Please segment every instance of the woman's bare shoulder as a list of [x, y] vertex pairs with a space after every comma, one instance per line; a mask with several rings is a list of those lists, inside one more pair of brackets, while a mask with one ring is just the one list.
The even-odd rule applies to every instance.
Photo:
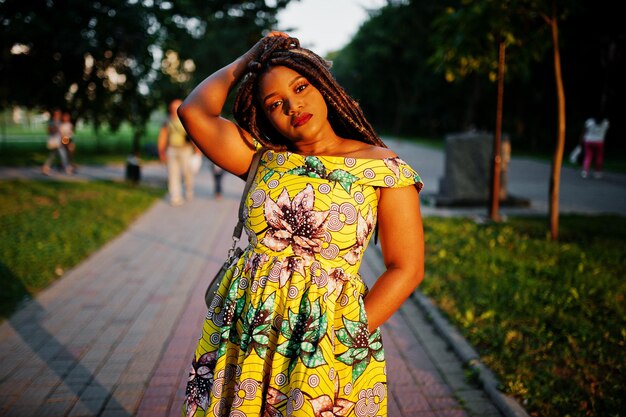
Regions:
[[392, 158], [397, 157], [397, 153], [388, 148], [360, 142], [353, 147], [353, 149], [345, 155], [357, 158], [374, 159], [381, 159]]

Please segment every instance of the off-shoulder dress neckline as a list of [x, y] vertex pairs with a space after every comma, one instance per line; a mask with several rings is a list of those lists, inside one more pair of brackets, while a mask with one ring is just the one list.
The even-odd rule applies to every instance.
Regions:
[[324, 159], [350, 159], [358, 161], [382, 161], [390, 159], [396, 159], [400, 157], [396, 156], [392, 156], [384, 158], [383, 157], [373, 158], [343, 155], [320, 155], [316, 154], [310, 155], [302, 154], [297, 152], [289, 151], [282, 151], [268, 150], [264, 153], [271, 152], [277, 154], [284, 154], [285, 156], [289, 156], [293, 155], [304, 159], [308, 157], [314, 157]]

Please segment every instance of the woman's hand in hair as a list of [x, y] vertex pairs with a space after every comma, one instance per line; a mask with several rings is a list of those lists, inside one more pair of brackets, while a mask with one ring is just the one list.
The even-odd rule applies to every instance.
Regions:
[[244, 55], [248, 62], [253, 61], [258, 61], [263, 52], [268, 49], [274, 43], [282, 40], [283, 39], [290, 39], [290, 36], [284, 32], [278, 31], [272, 31], [263, 37], [251, 48]]
[[250, 62], [262, 60], [263, 52], [270, 52], [277, 46], [277, 42], [288, 42], [289, 36], [283, 32], [273, 31], [260, 40], [245, 54], [230, 64], [212, 74], [199, 84], [189, 95], [178, 109], [178, 114], [187, 132], [198, 147], [209, 159], [222, 168], [236, 175], [245, 179], [248, 170], [255, 150], [254, 140], [249, 132], [241, 128], [227, 118], [221, 116], [229, 93], [243, 76], [250, 71]]

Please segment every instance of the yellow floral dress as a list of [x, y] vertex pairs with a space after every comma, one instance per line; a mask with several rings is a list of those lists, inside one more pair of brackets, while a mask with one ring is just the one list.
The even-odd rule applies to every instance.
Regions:
[[380, 330], [369, 333], [363, 301], [367, 288], [358, 273], [362, 256], [375, 227], [377, 210], [376, 187], [401, 187], [415, 185], [420, 191], [422, 183], [418, 174], [399, 158], [365, 159], [330, 156], [305, 156], [293, 153], [265, 151], [245, 204], [246, 228], [250, 242], [243, 254], [229, 269], [208, 312], [189, 376], [183, 414], [189, 416], [276, 416], [387, 416], [387, 390], [385, 362]]

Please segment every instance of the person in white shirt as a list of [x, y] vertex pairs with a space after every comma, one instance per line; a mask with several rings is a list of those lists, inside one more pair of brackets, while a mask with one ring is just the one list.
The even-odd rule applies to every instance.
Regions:
[[193, 197], [194, 185], [194, 176], [191, 167], [191, 159], [196, 149], [192, 142], [188, 139], [186, 132], [176, 112], [183, 100], [175, 99], [168, 106], [168, 116], [160, 129], [157, 141], [159, 156], [161, 161], [167, 163], [168, 175], [168, 189], [170, 197], [170, 204], [173, 206], [180, 206], [183, 202], [181, 182], [184, 183], [186, 200], [191, 201]]
[[605, 117], [602, 121], [598, 122], [593, 117], [586, 120], [583, 134], [584, 156], [583, 169], [581, 174], [583, 178], [587, 178], [590, 171], [592, 160], [595, 162], [594, 165], [595, 170], [594, 177], [601, 178], [602, 174], [604, 155], [604, 142], [606, 133], [609, 127], [609, 122]]

